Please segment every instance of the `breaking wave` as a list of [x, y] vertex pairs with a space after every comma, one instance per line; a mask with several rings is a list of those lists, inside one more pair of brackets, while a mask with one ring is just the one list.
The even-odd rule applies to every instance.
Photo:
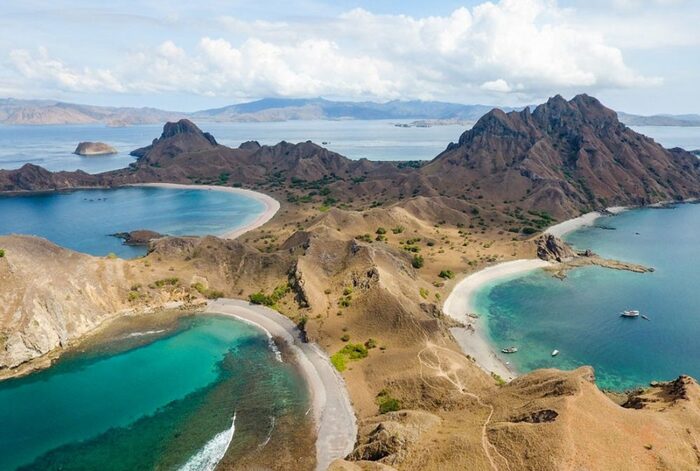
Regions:
[[180, 471], [213, 471], [224, 456], [233, 438], [235, 430], [235, 421], [236, 415], [234, 414], [230, 428], [221, 432], [216, 435], [208, 442], [180, 468]]

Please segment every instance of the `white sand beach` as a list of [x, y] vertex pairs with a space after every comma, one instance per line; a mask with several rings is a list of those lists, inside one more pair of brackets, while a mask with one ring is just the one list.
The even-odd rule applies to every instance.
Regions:
[[291, 320], [275, 311], [263, 306], [253, 305], [244, 300], [226, 299], [208, 302], [207, 313], [230, 315], [261, 328], [269, 335], [282, 338], [289, 346], [307, 382], [311, 396], [311, 411], [316, 422], [317, 434], [316, 450], [317, 456], [317, 470], [325, 471], [333, 460], [344, 457], [353, 450], [357, 431], [356, 418], [343, 379], [331, 364], [327, 355], [314, 343], [303, 343], [296, 327]]
[[280, 207], [280, 203], [276, 200], [268, 195], [250, 190], [239, 188], [211, 185], [195, 185], [168, 183], [143, 183], [141, 184], [126, 185], [130, 186], [153, 187], [175, 189], [189, 189], [207, 191], [219, 191], [233, 193], [254, 199], [260, 202], [265, 206], [265, 210], [257, 217], [252, 221], [244, 226], [225, 233], [221, 237], [229, 239], [234, 239], [247, 232], [263, 225], [271, 219], [276, 214]]
[[484, 318], [474, 319], [469, 317], [468, 313], [484, 314], [475, 311], [473, 302], [474, 294], [485, 285], [493, 282], [529, 272], [546, 266], [550, 263], [537, 259], [530, 259], [505, 262], [486, 268], [463, 279], [455, 286], [443, 306], [443, 311], [452, 318], [465, 324], [471, 323], [474, 330], [458, 327], [450, 330], [464, 352], [474, 358], [479, 366], [486, 371], [495, 373], [505, 379], [512, 379], [518, 373], [504, 361], [490, 344], [486, 336], [486, 327]]
[[[576, 218], [573, 218], [552, 226], [548, 228], [545, 232], [559, 238], [563, 237], [570, 233], [582, 228], [594, 225], [597, 219], [605, 216], [605, 213], [594, 211], [595, 212], [590, 212]], [[618, 206], [606, 208], [607, 214], [618, 214], [629, 209], [628, 207]]]

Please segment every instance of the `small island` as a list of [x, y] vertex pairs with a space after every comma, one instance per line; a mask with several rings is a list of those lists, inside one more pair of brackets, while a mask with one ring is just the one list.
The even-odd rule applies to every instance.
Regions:
[[109, 155], [118, 153], [118, 151], [113, 147], [107, 144], [100, 142], [80, 142], [76, 148], [74, 154], [85, 156], [90, 156]]

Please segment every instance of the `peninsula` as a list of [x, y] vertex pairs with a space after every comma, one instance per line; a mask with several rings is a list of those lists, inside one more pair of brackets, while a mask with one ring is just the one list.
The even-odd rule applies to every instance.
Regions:
[[[613, 399], [596, 387], [594, 371], [588, 366], [571, 371], [541, 370], [507, 377], [461, 345], [473, 347], [472, 334], [454, 331], [468, 326], [467, 306], [449, 296], [455, 287], [487, 276], [497, 263], [537, 258], [539, 236], [549, 227], [583, 214], [613, 206], [635, 206], [700, 197], [700, 161], [682, 149], [667, 149], [620, 123], [617, 114], [592, 97], [580, 95], [569, 101], [557, 96], [530, 111], [490, 111], [432, 161], [419, 167], [391, 162], [353, 161], [310, 142], [263, 146], [252, 140], [230, 149], [187, 120], [167, 124], [158, 140], [134, 152], [138, 159], [130, 168], [94, 175], [78, 172], [50, 172], [32, 165], [0, 173], [0, 190], [14, 193], [150, 183], [171, 183], [242, 188], [263, 193], [280, 202], [280, 209], [269, 221], [230, 240], [211, 237], [164, 237], [151, 240], [148, 256], [131, 261], [81, 255], [29, 236], [0, 236], [4, 257], [0, 258], [0, 301], [10, 307], [0, 319], [0, 369], [6, 377], [43, 362], [111, 318], [127, 313], [147, 312], [177, 301], [189, 306], [202, 305], [207, 298], [236, 298], [274, 306], [300, 330], [300, 335], [325, 351], [345, 381], [359, 427], [352, 452], [339, 451], [330, 469], [513, 469], [558, 469], [562, 462], [573, 468], [642, 469], [691, 469], [698, 464], [697, 437], [700, 433], [700, 390], [694, 379], [685, 376]], [[526, 269], [555, 265], [571, 254], [547, 239], [539, 247], [550, 260], [526, 264]], [[167, 278], [177, 283], [156, 283]]]

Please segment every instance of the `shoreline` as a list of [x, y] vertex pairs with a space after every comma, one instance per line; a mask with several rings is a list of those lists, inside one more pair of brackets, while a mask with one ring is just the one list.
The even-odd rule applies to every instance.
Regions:
[[[488, 373], [496, 374], [506, 380], [511, 380], [520, 373], [500, 355], [500, 348], [492, 344], [486, 333], [484, 314], [476, 311], [474, 304], [474, 294], [485, 285], [504, 280], [552, 265], [553, 263], [534, 258], [532, 259], [520, 259], [503, 262], [485, 268], [477, 272], [469, 274], [454, 286], [443, 305], [443, 311], [450, 317], [470, 327], [453, 327], [450, 331], [464, 354], [472, 357], [480, 368]], [[595, 221], [607, 214], [615, 215], [632, 208], [618, 206], [606, 208], [605, 212], [594, 211], [562, 222], [548, 228], [542, 233], [561, 238], [574, 231], [594, 225]], [[470, 312], [480, 316], [475, 319], [468, 316]]]
[[537, 259], [522, 259], [500, 263], [471, 274], [457, 283], [443, 305], [443, 311], [450, 317], [466, 325], [472, 324], [473, 330], [465, 327], [452, 327], [450, 331], [464, 353], [474, 358], [478, 366], [488, 373], [494, 373], [509, 381], [518, 375], [517, 371], [503, 359], [498, 356], [497, 349], [491, 343], [486, 334], [486, 322], [482, 313], [477, 313], [480, 317], [474, 320], [467, 315], [475, 312], [474, 299], [474, 293], [487, 284], [549, 266], [550, 262]]
[[126, 187], [151, 187], [169, 189], [179, 189], [209, 191], [218, 191], [231, 193], [241, 195], [256, 200], [264, 205], [264, 211], [252, 221], [238, 228], [227, 231], [221, 234], [210, 234], [225, 239], [234, 239], [249, 231], [256, 229], [263, 225], [273, 218], [280, 208], [280, 202], [268, 195], [248, 189], [211, 185], [200, 185], [188, 184], [164, 183], [142, 183], [123, 185]]
[[302, 343], [297, 327], [290, 319], [277, 312], [263, 306], [254, 305], [242, 300], [222, 298], [208, 303], [204, 313], [228, 315], [253, 325], [265, 332], [270, 337], [280, 337], [285, 341], [295, 355], [297, 364], [307, 384], [310, 394], [311, 408], [316, 426], [316, 455], [317, 459], [316, 470], [325, 471], [333, 460], [344, 457], [352, 451], [356, 439], [357, 427], [356, 419], [344, 381], [331, 364], [327, 355], [314, 343]]

